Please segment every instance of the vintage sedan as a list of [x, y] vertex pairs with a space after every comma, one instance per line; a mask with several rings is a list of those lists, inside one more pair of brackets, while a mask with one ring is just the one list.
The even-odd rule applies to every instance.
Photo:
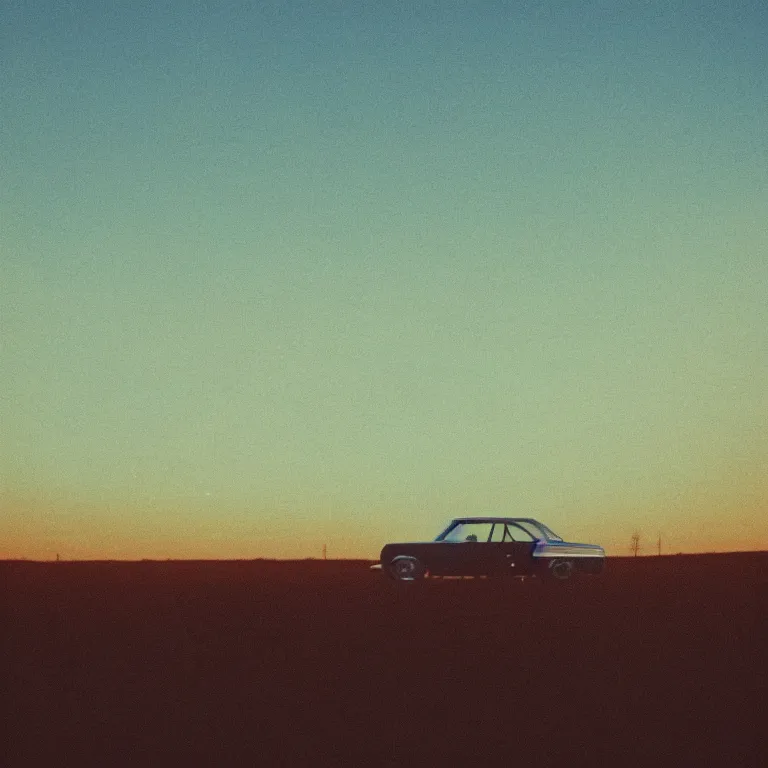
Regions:
[[531, 576], [562, 581], [570, 579], [576, 572], [599, 573], [603, 569], [605, 553], [600, 545], [566, 542], [543, 524], [531, 518], [467, 517], [454, 519], [432, 542], [402, 543], [387, 544], [381, 550], [380, 563], [371, 567], [382, 570], [398, 581], [411, 582], [430, 577], [475, 576]]

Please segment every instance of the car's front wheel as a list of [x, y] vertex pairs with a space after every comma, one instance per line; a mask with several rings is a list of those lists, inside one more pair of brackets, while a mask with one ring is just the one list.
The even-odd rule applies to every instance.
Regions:
[[574, 575], [575, 570], [573, 561], [561, 559], [555, 559], [550, 562], [548, 571], [550, 578], [559, 581], [566, 581], [571, 579]]
[[418, 558], [412, 556], [402, 555], [394, 558], [391, 562], [388, 570], [391, 576], [397, 581], [410, 582], [416, 581], [423, 578], [425, 574], [425, 567]]

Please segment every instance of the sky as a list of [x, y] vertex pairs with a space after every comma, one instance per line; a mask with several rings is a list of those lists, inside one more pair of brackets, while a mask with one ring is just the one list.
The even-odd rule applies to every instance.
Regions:
[[768, 549], [768, 10], [760, 0], [600, 2], [193, 2], [182, 0], [120, 3], [17, 0], [4, 6], [0, 42], [1, 474], [0, 557], [81, 559], [319, 557], [376, 557], [384, 542], [433, 539], [450, 517], [487, 514], [538, 517], [566, 539], [602, 543], [610, 554], [627, 554], [633, 532], [641, 533], [641, 553], [679, 552]]

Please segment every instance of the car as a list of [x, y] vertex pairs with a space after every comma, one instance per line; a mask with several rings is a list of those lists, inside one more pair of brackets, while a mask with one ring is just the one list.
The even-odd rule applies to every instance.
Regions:
[[431, 542], [395, 543], [385, 545], [381, 551], [380, 562], [371, 568], [382, 570], [398, 582], [414, 582], [428, 577], [483, 576], [532, 576], [549, 580], [566, 581], [579, 572], [596, 574], [604, 570], [605, 550], [600, 545], [567, 542], [542, 523], [530, 518], [484, 517], [463, 517], [451, 520], [447, 527]]

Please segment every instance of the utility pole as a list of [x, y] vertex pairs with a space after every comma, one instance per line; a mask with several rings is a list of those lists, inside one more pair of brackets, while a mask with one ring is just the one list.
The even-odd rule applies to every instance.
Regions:
[[323, 560], [327, 560], [327, 547], [325, 543], [322, 548]]
[[659, 531], [657, 543], [658, 555], [661, 555], [661, 534]]

